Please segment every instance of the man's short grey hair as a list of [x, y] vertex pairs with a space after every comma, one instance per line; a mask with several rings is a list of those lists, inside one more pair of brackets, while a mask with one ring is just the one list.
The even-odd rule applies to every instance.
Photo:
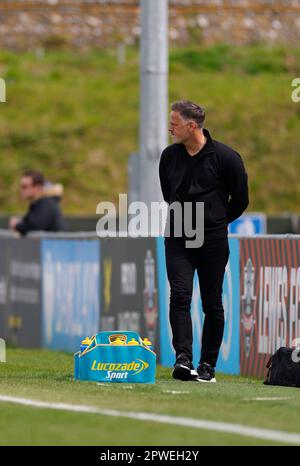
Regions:
[[199, 128], [203, 128], [203, 126], [205, 118], [205, 113], [204, 109], [195, 103], [190, 101], [186, 101], [182, 100], [183, 101], [178, 101], [173, 103], [171, 106], [171, 110], [180, 113], [181, 116], [186, 120], [192, 120], [196, 122]]

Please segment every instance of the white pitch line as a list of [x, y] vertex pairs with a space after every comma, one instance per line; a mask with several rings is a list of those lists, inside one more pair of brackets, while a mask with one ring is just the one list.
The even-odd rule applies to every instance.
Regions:
[[188, 391], [184, 391], [168, 390], [164, 390], [161, 392], [171, 394], [189, 394], [192, 392]]
[[291, 400], [295, 398], [296, 397], [257, 397], [255, 398], [245, 398], [244, 401], [280, 401]]
[[38, 408], [68, 411], [73, 412], [87, 413], [107, 416], [128, 418], [136, 420], [155, 422], [174, 425], [220, 432], [273, 441], [284, 443], [300, 445], [300, 434], [247, 426], [243, 425], [190, 418], [181, 417], [166, 415], [161, 415], [153, 413], [135, 412], [130, 412], [108, 409], [104, 409], [91, 406], [62, 403], [47, 402], [10, 396], [0, 395], [0, 401]]

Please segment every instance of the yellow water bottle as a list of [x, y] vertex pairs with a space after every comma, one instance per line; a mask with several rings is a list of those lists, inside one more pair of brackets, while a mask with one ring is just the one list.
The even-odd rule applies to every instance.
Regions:
[[91, 341], [89, 337], [87, 337], [83, 340], [82, 340], [80, 348], [80, 352], [82, 352], [90, 345]]
[[118, 338], [110, 344], [113, 344], [111, 345], [119, 346], [124, 345], [124, 341], [120, 338]]
[[143, 339], [143, 344], [149, 349], [153, 351], [154, 351], [153, 346], [151, 341], [147, 338], [147, 337]]
[[132, 338], [128, 343], [128, 345], [133, 346], [139, 345], [139, 342], [134, 338]]

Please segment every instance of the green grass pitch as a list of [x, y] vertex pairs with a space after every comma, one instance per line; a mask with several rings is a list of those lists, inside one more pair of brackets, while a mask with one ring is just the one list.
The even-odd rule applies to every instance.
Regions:
[[[260, 380], [237, 376], [228, 376], [217, 373], [217, 384], [201, 384], [194, 382], [182, 382], [173, 380], [170, 375], [171, 369], [158, 366], [156, 385], [126, 384], [116, 384], [98, 385], [94, 383], [73, 381], [73, 357], [69, 354], [39, 350], [8, 349], [7, 362], [0, 364], [0, 396], [6, 395], [50, 402], [59, 402], [92, 406], [100, 408], [152, 413], [242, 424], [248, 426], [296, 433], [300, 433], [300, 390], [281, 387], [265, 387]], [[274, 445], [281, 443], [233, 434], [160, 423], [85, 413], [86, 414], [35, 408], [0, 401], [0, 445], [100, 445], [104, 446], [125, 445]], [[277, 398], [274, 400], [253, 400], [256, 398]]]

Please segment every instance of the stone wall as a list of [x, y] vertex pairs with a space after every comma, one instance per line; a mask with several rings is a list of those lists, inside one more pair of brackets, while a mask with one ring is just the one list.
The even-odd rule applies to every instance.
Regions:
[[[131, 44], [138, 41], [140, 36], [139, 15], [139, 0], [0, 0], [0, 47], [16, 49], [33, 49], [39, 47], [70, 45], [75, 46], [87, 46], [94, 45], [101, 46], [114, 45], [121, 42]], [[205, 44], [220, 42], [242, 44], [263, 42], [272, 43], [287, 43], [300, 46], [300, 0], [169, 0], [169, 39], [174, 42], [186, 43], [193, 39]]]

